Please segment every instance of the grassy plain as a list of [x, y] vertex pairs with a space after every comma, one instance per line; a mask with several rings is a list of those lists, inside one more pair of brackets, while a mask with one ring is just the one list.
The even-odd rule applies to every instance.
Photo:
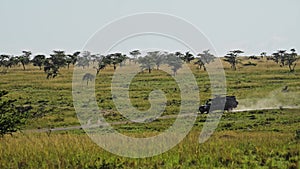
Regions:
[[[296, 135], [296, 130], [300, 130], [300, 68], [296, 67], [295, 73], [290, 73], [286, 67], [280, 67], [271, 61], [261, 60], [256, 61], [250, 60], [258, 66], [240, 66], [237, 71], [231, 71], [228, 64], [224, 63], [227, 83], [227, 94], [236, 96], [239, 102], [239, 110], [252, 109], [244, 112], [229, 112], [224, 114], [216, 131], [210, 139], [203, 144], [197, 143], [200, 132], [206, 119], [206, 115], [199, 115], [190, 134], [178, 145], [169, 151], [155, 157], [140, 159], [132, 159], [113, 155], [100, 148], [81, 130], [60, 131], [49, 133], [43, 133], [32, 132], [32, 129], [63, 127], [80, 125], [73, 107], [72, 92], [72, 69], [61, 69], [58, 78], [47, 80], [46, 75], [36, 67], [30, 66], [24, 72], [20, 66], [8, 70], [7, 74], [0, 74], [0, 89], [10, 91], [8, 98], [18, 99], [19, 103], [32, 105], [34, 108], [32, 112], [33, 116], [27, 123], [24, 132], [0, 138], [0, 168], [300, 168], [300, 141]], [[141, 73], [136, 76], [130, 85], [130, 96], [133, 106], [140, 110], [145, 110], [149, 108], [148, 95], [154, 89], [160, 89], [165, 92], [168, 100], [166, 109], [162, 115], [170, 115], [178, 113], [180, 102], [180, 90], [171, 76], [155, 69], [151, 74]], [[96, 97], [99, 108], [105, 111], [105, 116], [108, 121], [123, 121], [126, 119], [117, 112], [112, 100], [110, 89], [110, 84], [113, 74], [113, 68], [106, 68], [96, 79]], [[168, 128], [176, 119], [159, 119], [147, 124], [131, 123], [119, 125], [113, 125], [115, 129], [127, 135], [138, 137], [146, 137], [158, 134]], [[195, 65], [190, 65], [199, 87], [200, 92], [201, 104], [211, 97], [209, 78], [206, 72], [197, 69]], [[288, 90], [282, 93], [282, 89], [288, 86]], [[250, 61], [242, 59], [243, 64]], [[259, 110], [263, 108], [272, 108], [269, 110]], [[287, 110], [283, 107], [294, 107]]]

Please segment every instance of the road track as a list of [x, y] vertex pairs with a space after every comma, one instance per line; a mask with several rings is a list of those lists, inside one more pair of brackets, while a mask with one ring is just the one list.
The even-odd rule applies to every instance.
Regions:
[[[114, 125], [131, 124], [135, 122], [129, 121], [116, 121], [118, 122], [104, 123], [100, 123], [89, 125], [72, 126], [66, 127], [49, 128], [37, 129], [33, 129], [25, 130], [22, 132], [29, 133], [33, 133], [31, 132], [38, 133], [46, 132], [59, 131], [63, 131], [74, 130], [92, 128], [96, 128], [105, 126], [110, 125]], [[231, 111], [232, 112], [246, 112], [250, 111], [267, 110], [276, 110], [295, 109], [299, 109], [300, 107], [298, 106], [288, 106], [284, 107], [280, 106], [281, 107], [270, 107], [251, 109], [239, 109]], [[196, 113], [187, 113], [189, 114], [175, 115], [168, 115], [159, 117], [156, 119], [166, 119], [181, 118], [193, 116], [198, 116], [202, 114]]]

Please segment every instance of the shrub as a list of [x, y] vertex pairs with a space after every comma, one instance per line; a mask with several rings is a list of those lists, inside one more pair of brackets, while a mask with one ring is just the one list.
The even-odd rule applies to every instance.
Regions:
[[12, 134], [12, 133], [17, 131], [20, 130], [21, 125], [25, 124], [25, 122], [28, 116], [28, 114], [27, 112], [33, 107], [29, 106], [16, 106], [15, 104], [16, 100], [9, 100], [3, 99], [3, 96], [7, 95], [9, 93], [6, 91], [0, 91], [0, 137], [2, 137], [6, 134]]

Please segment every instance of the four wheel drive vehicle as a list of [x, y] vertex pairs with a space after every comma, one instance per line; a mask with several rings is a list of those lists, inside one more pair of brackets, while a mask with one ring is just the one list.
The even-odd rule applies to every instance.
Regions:
[[237, 107], [238, 103], [235, 96], [218, 96], [215, 98], [207, 100], [205, 105], [201, 105], [199, 108], [199, 110], [201, 114], [205, 113], [209, 113], [212, 105], [214, 109], [214, 110], [218, 110], [222, 109], [228, 111], [232, 110], [232, 109]]

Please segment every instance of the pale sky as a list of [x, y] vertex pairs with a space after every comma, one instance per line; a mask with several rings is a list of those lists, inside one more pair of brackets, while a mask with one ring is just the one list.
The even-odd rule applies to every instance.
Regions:
[[[191, 23], [204, 33], [212, 43], [219, 55], [223, 55], [230, 50], [236, 49], [240, 49], [245, 51], [247, 55], [259, 54], [263, 51], [270, 53], [280, 49], [286, 49], [295, 48], [300, 51], [300, 7], [300, 0], [294, 0], [198, 0], [102, 0], [23, 0], [0, 0], [0, 19], [1, 23], [0, 34], [0, 53], [13, 54], [18, 55], [23, 50], [31, 50], [34, 54], [41, 53], [48, 54], [55, 49], [61, 49], [69, 53], [82, 49], [87, 40], [99, 29], [110, 22], [124, 16], [144, 12], [160, 12], [180, 17]], [[127, 42], [133, 49], [139, 47], [134, 40]], [[176, 46], [171, 43], [169, 50], [176, 50]], [[128, 52], [128, 46], [120, 49]]]

